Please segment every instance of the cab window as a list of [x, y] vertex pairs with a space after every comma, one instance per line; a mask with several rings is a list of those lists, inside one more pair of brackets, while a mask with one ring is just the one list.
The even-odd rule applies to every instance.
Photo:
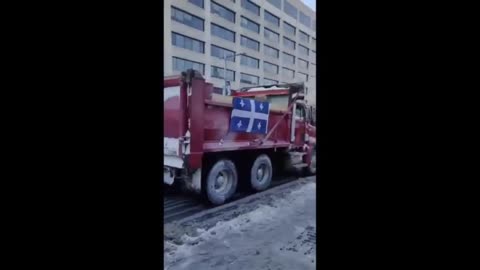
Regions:
[[305, 114], [304, 107], [300, 105], [297, 104], [296, 110], [295, 112], [295, 116], [296, 120], [302, 120], [302, 122], [305, 118]]

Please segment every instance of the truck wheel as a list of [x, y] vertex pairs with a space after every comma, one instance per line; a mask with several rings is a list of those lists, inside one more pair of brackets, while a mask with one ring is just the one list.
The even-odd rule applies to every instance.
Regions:
[[306, 173], [309, 175], [315, 175], [316, 173], [316, 147], [315, 147], [312, 152], [311, 161], [310, 165], [306, 168]]
[[206, 180], [206, 194], [208, 199], [212, 204], [217, 205], [222, 204], [233, 196], [237, 188], [238, 176], [236, 168], [233, 162], [229, 160], [219, 160], [213, 165], [208, 174]]
[[273, 172], [272, 165], [270, 158], [267, 155], [263, 154], [258, 156], [251, 168], [250, 179], [252, 189], [256, 191], [260, 191], [264, 190], [268, 188], [271, 182]]

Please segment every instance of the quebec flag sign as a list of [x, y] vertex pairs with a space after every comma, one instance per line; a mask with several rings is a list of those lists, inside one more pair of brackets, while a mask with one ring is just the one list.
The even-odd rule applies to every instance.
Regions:
[[230, 126], [230, 130], [234, 132], [243, 132], [254, 133], [267, 134], [268, 130], [269, 108], [269, 103], [267, 102], [258, 101], [251, 99], [247, 99], [235, 97], [233, 99], [233, 108], [231, 116]]

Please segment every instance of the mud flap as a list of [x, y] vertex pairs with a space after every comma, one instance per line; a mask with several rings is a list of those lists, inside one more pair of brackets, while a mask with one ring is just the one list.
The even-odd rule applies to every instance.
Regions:
[[197, 169], [193, 174], [191, 178], [186, 181], [185, 181], [187, 189], [196, 193], [199, 194], [201, 193], [201, 182], [202, 172], [201, 168], [199, 169]]
[[165, 184], [172, 185], [174, 181], [174, 177], [169, 169], [164, 169], [164, 175], [163, 180]]

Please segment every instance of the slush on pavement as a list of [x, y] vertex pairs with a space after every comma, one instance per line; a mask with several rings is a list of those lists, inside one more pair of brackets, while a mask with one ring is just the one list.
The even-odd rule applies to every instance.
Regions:
[[[243, 202], [235, 207], [227, 207], [219, 218], [220, 213], [212, 223], [213, 218], [189, 222], [180, 232], [174, 233], [165, 232], [164, 268], [172, 270], [181, 269], [254, 269], [316, 269], [316, 245], [316, 193], [316, 183], [311, 180], [303, 180], [303, 183], [290, 188], [262, 195], [254, 201]], [[176, 224], [178, 228], [183, 226], [180, 224]]]

